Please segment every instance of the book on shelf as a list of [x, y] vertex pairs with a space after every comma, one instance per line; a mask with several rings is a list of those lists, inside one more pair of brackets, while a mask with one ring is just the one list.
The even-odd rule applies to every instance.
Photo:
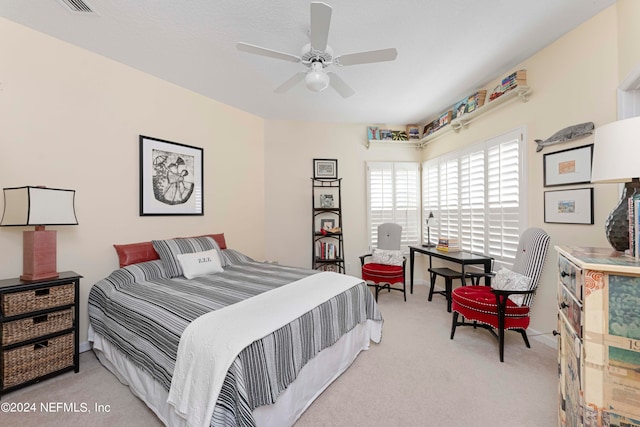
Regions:
[[438, 239], [438, 243], [436, 247], [437, 250], [444, 251], [444, 252], [459, 251], [460, 247], [459, 242], [457, 238], [442, 238], [442, 237]]
[[628, 199], [629, 215], [629, 247], [630, 255], [640, 260], [640, 194], [636, 194]]
[[316, 251], [317, 257], [322, 260], [330, 260], [338, 258], [338, 253], [337, 249], [336, 244], [329, 242], [321, 241], [317, 242]]

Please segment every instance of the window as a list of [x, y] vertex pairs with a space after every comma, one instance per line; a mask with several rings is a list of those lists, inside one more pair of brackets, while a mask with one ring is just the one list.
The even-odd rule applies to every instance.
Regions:
[[[524, 229], [526, 219], [522, 201], [526, 199], [523, 191], [526, 189], [523, 138], [524, 129], [520, 129], [423, 163], [422, 180], [423, 218], [427, 218], [432, 211], [436, 220], [430, 222], [431, 243], [436, 243], [439, 236], [459, 239], [462, 249], [474, 252], [488, 254], [504, 265], [511, 265], [514, 260], [520, 234]], [[423, 241], [427, 242], [427, 233], [426, 220], [423, 225]]]
[[407, 251], [409, 245], [419, 244], [420, 236], [419, 164], [414, 162], [367, 162], [367, 179], [368, 225], [370, 249], [377, 247], [377, 227], [382, 224], [388, 222], [396, 223], [402, 226], [402, 250]]

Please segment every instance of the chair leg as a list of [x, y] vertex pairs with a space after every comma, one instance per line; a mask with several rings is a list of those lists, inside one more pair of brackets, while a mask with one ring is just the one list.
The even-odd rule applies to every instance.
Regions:
[[430, 273], [430, 289], [428, 297], [428, 301], [432, 301], [432, 297], [433, 297], [435, 283], [436, 279], [436, 275], [434, 273]]
[[524, 329], [520, 329], [519, 331], [521, 334], [527, 347], [527, 348], [531, 348], [526, 332]]
[[452, 326], [451, 330], [450, 339], [453, 340], [457, 324], [458, 317], [459, 313], [457, 312], [453, 312], [452, 321]]
[[377, 283], [375, 283], [375, 299], [377, 303], [378, 299], [378, 296], [380, 288], [379, 284]]
[[402, 286], [403, 284], [403, 292], [404, 300], [406, 303], [406, 281], [403, 277]]

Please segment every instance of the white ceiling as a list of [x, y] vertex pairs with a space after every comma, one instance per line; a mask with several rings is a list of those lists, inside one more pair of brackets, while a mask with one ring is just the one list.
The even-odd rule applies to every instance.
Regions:
[[297, 72], [307, 70], [303, 65], [236, 51], [235, 43], [241, 41], [296, 55], [308, 41], [310, 0], [84, 0], [97, 14], [72, 14], [59, 0], [0, 0], [0, 16], [110, 58], [227, 104], [268, 119], [364, 123], [423, 123], [465, 96], [507, 73], [522, 61], [615, 2], [610, 0], [325, 0], [333, 9], [328, 42], [336, 55], [394, 47], [399, 51], [396, 61], [331, 68], [357, 92], [345, 100], [330, 88], [320, 93], [311, 92], [301, 83], [283, 95], [273, 90]]

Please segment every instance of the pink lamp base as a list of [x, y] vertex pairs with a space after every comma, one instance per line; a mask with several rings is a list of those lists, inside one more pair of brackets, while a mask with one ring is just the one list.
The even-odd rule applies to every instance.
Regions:
[[56, 253], [56, 230], [44, 230], [44, 227], [37, 227], [35, 231], [23, 231], [23, 274], [20, 279], [26, 281], [33, 281], [49, 279], [58, 277]]

